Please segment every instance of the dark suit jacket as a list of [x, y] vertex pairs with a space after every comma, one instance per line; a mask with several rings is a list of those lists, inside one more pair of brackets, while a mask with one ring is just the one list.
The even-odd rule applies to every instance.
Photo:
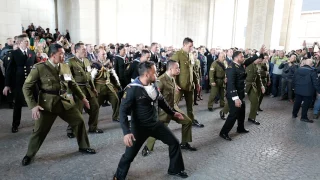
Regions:
[[158, 64], [158, 56], [155, 52], [154, 55], [152, 52], [151, 54], [150, 61], [152, 61], [156, 64]]
[[17, 90], [22, 90], [22, 87], [33, 66], [36, 62], [36, 56], [34, 52], [28, 49], [27, 52], [27, 56], [29, 57], [26, 57], [20, 49], [18, 49], [11, 52], [8, 58], [8, 62], [6, 72], [5, 82], [5, 86], [8, 86], [13, 89], [14, 88], [19, 89]]
[[210, 54], [207, 54], [206, 58], [207, 56], [207, 71], [209, 74], [211, 64], [217, 59], [217, 56], [215, 55], [211, 56], [213, 55], [209, 53]]
[[[87, 55], [87, 60], [88, 58], [90, 62], [91, 61], [92, 63], [93, 59], [92, 57], [88, 52]], [[97, 60], [97, 56], [93, 53], [93, 55], [95, 58], [95, 60]]]

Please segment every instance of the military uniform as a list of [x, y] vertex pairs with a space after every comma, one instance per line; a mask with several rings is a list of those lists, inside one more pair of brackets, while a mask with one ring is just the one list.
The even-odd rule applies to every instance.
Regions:
[[183, 94], [184, 96], [186, 101], [187, 113], [188, 117], [193, 121], [193, 123], [199, 124], [197, 126], [203, 127], [203, 125], [198, 123], [195, 119], [193, 110], [194, 92], [195, 85], [199, 85], [199, 78], [195, 71], [194, 70], [193, 65], [194, 67], [194, 61], [192, 56], [185, 52], [182, 49], [178, 51], [170, 58], [173, 60], [178, 62], [180, 66], [180, 74], [176, 77], [176, 81], [177, 85], [181, 88], [177, 93], [176, 91], [175, 102], [178, 104]]
[[[243, 65], [238, 64], [234, 62], [231, 62], [226, 70], [227, 82], [226, 94], [229, 107], [229, 114], [225, 123], [220, 132], [220, 136], [225, 139], [227, 140], [231, 140], [231, 139], [228, 135], [228, 134], [233, 127], [236, 120], [238, 121], [238, 127], [237, 129], [239, 133], [246, 132], [245, 128], [244, 130], [245, 108], [245, 104], [244, 100], [245, 94], [245, 82], [247, 74], [245, 69], [244, 66], [246, 67], [248, 66], [255, 61], [258, 57], [259, 56], [255, 55], [254, 56], [245, 60]], [[236, 107], [235, 105], [235, 101], [236, 99], [240, 99], [242, 104], [241, 103], [241, 107]], [[260, 57], [264, 57], [261, 54]]]
[[119, 121], [119, 100], [117, 94], [117, 90], [118, 92], [121, 88], [120, 83], [117, 75], [113, 69], [111, 70], [105, 65], [104, 65], [99, 61], [92, 63], [92, 67], [98, 70], [97, 74], [94, 76], [94, 80], [95, 86], [98, 92], [98, 98], [99, 106], [100, 106], [107, 100], [111, 103], [113, 111], [113, 115], [112, 116], [113, 120], [118, 121]]
[[128, 83], [125, 77], [124, 72], [126, 68], [127, 64], [125, 57], [121, 57], [120, 55], [116, 55], [114, 61], [114, 68], [116, 73], [119, 78], [120, 83], [122, 88], [126, 87], [126, 86], [129, 82]]
[[[259, 74], [260, 74], [262, 85], [265, 87], [267, 87], [267, 84], [271, 82], [269, 71], [269, 64], [267, 63], [262, 63], [257, 65]], [[260, 108], [264, 95], [262, 93], [259, 98], [259, 107], [257, 108]], [[258, 87], [258, 91], [259, 89], [261, 93], [261, 87]]]
[[5, 85], [6, 86], [10, 87], [13, 93], [14, 104], [13, 117], [12, 128], [18, 128], [19, 124], [20, 126], [22, 108], [25, 103], [25, 102], [22, 90], [23, 85], [33, 66], [36, 62], [36, 56], [34, 52], [28, 49], [26, 51], [26, 55], [24, 51], [23, 53], [19, 47], [19, 49], [11, 51], [12, 52], [8, 54], [6, 66]]
[[[35, 126], [29, 142], [27, 154], [30, 158], [34, 157], [47, 135], [57, 116], [58, 116], [69, 124], [72, 128], [78, 142], [79, 148], [89, 148], [90, 146], [82, 115], [75, 106], [72, 95], [67, 93], [68, 88], [80, 99], [86, 98], [74, 81], [69, 67], [65, 64], [58, 64], [60, 65], [55, 67], [48, 61], [36, 64], [30, 73], [23, 86], [23, 93], [30, 110], [38, 105], [45, 109], [40, 111], [40, 118], [35, 121]], [[33, 89], [37, 84], [40, 90], [39, 93], [39, 99], [37, 103], [33, 96]]]
[[[226, 65], [217, 60], [218, 61], [213, 62], [211, 65], [209, 73], [209, 78], [211, 87], [211, 91], [208, 102], [208, 109], [212, 109], [215, 97], [219, 94], [220, 100], [220, 107], [224, 107], [225, 102], [224, 104], [225, 84], [225, 73]], [[211, 84], [213, 83], [217, 84], [214, 86]]]
[[[70, 68], [72, 74], [76, 82], [87, 99], [89, 101], [90, 107], [87, 111], [89, 115], [89, 122], [88, 120], [89, 127], [89, 131], [96, 131], [97, 129], [98, 120], [99, 114], [99, 106], [95, 92], [94, 93], [95, 88], [94, 84], [91, 78], [91, 65], [88, 59], [87, 58], [83, 58], [83, 62], [79, 59], [76, 57], [72, 57], [71, 59], [70, 57], [68, 64]], [[76, 107], [78, 108], [81, 113], [83, 110], [83, 104], [81, 100], [82, 99], [75, 98]]]
[[[201, 64], [199, 59], [196, 59], [195, 62], [194, 66], [194, 70], [196, 74], [198, 77], [202, 77], [201, 72]], [[196, 89], [194, 89], [194, 104], [197, 105], [196, 100], [197, 102], [198, 93]]]
[[259, 100], [261, 93], [261, 87], [263, 87], [261, 80], [260, 74], [258, 70], [258, 68], [256, 64], [253, 63], [246, 67], [246, 75], [247, 73], [246, 81], [246, 85], [245, 89], [248, 96], [249, 100], [251, 103], [250, 108], [249, 119], [254, 120], [256, 119], [256, 117], [259, 105]]
[[[181, 134], [182, 132], [182, 143], [192, 142], [192, 120], [182, 112], [178, 106], [174, 101], [175, 98], [176, 86], [174, 78], [171, 77], [167, 74], [165, 73], [159, 77], [158, 80], [158, 87], [165, 100], [167, 101], [168, 105], [174, 109], [175, 111], [179, 112], [183, 115], [184, 119], [180, 120], [167, 114], [164, 110], [160, 109], [159, 108], [159, 112], [158, 119], [162, 122], [163, 122], [167, 127], [171, 120], [172, 119], [182, 125]], [[148, 140], [147, 145], [148, 149], [152, 151], [155, 143], [156, 139], [152, 137], [149, 137]]]

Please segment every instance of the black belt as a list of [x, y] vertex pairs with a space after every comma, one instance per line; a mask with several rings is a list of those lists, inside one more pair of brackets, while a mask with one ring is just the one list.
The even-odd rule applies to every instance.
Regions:
[[65, 90], [53, 91], [41, 89], [41, 92], [46, 94], [57, 95], [59, 96], [66, 93], [68, 91]]

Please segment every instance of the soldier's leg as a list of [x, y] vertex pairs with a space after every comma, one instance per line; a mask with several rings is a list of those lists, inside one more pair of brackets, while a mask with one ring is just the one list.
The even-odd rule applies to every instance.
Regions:
[[219, 90], [218, 89], [217, 84], [216, 86], [212, 86], [211, 89], [209, 98], [208, 103], [208, 108], [212, 108], [213, 106], [214, 101], [216, 96], [217, 96]]
[[89, 118], [88, 124], [89, 126], [89, 131], [95, 131], [97, 128], [99, 113], [99, 107], [100, 107], [98, 103], [98, 101], [96, 97], [90, 97], [88, 100], [90, 105], [90, 109], [88, 110]]
[[[229, 108], [228, 101], [225, 101], [225, 103], [224, 107], [222, 111], [224, 114], [228, 114], [230, 109]], [[222, 100], [221, 98], [220, 100]]]
[[107, 100], [107, 96], [105, 95], [103, 95], [99, 94], [98, 97], [98, 103], [100, 108], [103, 103], [104, 105], [105, 100]]
[[45, 111], [40, 111], [40, 117], [39, 119], [35, 121], [35, 125], [29, 142], [27, 154], [26, 155], [31, 158], [35, 156], [47, 135], [51, 128], [57, 116], [56, 114]]
[[[149, 137], [147, 140], [147, 144], [146, 145], [150, 151], [153, 151], [154, 146], [157, 139], [156, 139], [153, 137]], [[163, 123], [167, 126], [168, 126], [169, 123]]]
[[139, 151], [141, 147], [145, 141], [149, 136], [150, 132], [147, 132], [145, 129], [139, 130], [132, 129], [132, 132], [136, 140], [137, 141], [133, 141], [133, 145], [130, 147], [126, 147], [125, 153], [122, 156], [118, 165], [118, 167], [115, 174], [116, 178], [120, 180], [125, 180], [131, 164], [134, 159]]
[[242, 100], [242, 103], [240, 108], [238, 108], [237, 115], [238, 125], [237, 129], [241, 131], [242, 130], [244, 130], [244, 126], [245, 114], [246, 105], [245, 107], [245, 101]]
[[293, 93], [292, 88], [293, 90], [292, 84], [292, 80], [290, 80], [292, 79], [288, 80], [287, 88], [288, 86], [287, 90], [288, 88], [288, 96], [289, 100], [293, 100]]
[[177, 173], [179, 172], [184, 171], [184, 164], [181, 151], [179, 142], [170, 129], [162, 123], [161, 123], [152, 131], [150, 136], [154, 137], [157, 139], [161, 140], [161, 141], [169, 146], [169, 151], [170, 163], [169, 165], [168, 172]]
[[193, 104], [193, 91], [184, 91], [185, 99], [186, 103], [187, 113], [188, 117], [192, 120], [194, 120]]
[[233, 127], [238, 117], [237, 118], [238, 114], [238, 111], [241, 109], [235, 106], [235, 102], [231, 99], [226, 99], [228, 100], [228, 104], [230, 107], [229, 114], [227, 118], [225, 123], [220, 132], [220, 134], [228, 134]]
[[[75, 109], [76, 107], [79, 111], [82, 116], [83, 108], [84, 106], [82, 102], [79, 98], [74, 96], [75, 105]], [[68, 123], [67, 132], [68, 137], [73, 138], [74, 138], [74, 135], [72, 135], [73, 133], [73, 129], [71, 125], [69, 124]], [[69, 135], [70, 133], [71, 135], [71, 136]]]
[[256, 93], [252, 87], [248, 93], [248, 97], [251, 104], [250, 105], [250, 109], [249, 118], [255, 120], [256, 118], [257, 111], [258, 107], [259, 99], [257, 92]]
[[192, 121], [188, 116], [183, 113], [182, 114], [184, 118], [183, 120], [180, 120], [174, 117], [173, 116], [173, 120], [174, 120], [178, 123], [182, 125], [181, 133], [182, 133], [181, 143], [184, 144], [182, 143], [192, 142]]
[[16, 127], [16, 128], [20, 125], [21, 117], [22, 107], [24, 103], [24, 96], [21, 88], [21, 90], [16, 89], [14, 93], [14, 101], [13, 118], [12, 127]]
[[107, 92], [108, 94], [108, 99], [112, 106], [113, 111], [112, 118], [113, 120], [117, 120], [118, 122], [119, 118], [119, 101], [118, 97], [116, 93], [112, 91], [108, 88]]
[[82, 114], [80, 112], [76, 107], [74, 107], [70, 109], [62, 112], [62, 113], [59, 114], [59, 117], [61, 117], [61, 119], [67, 122], [71, 127], [75, 136], [76, 136], [79, 147], [80, 148], [89, 148], [90, 146], [87, 134], [85, 127], [85, 125]]
[[225, 102], [223, 97], [225, 96], [225, 89], [222, 85], [220, 88], [219, 86], [219, 96], [223, 98], [220, 99], [220, 107], [224, 107], [225, 106]]

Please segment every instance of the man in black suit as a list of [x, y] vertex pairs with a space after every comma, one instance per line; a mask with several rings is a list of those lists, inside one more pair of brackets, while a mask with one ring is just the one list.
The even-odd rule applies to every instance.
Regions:
[[112, 64], [114, 61], [115, 55], [116, 57], [115, 47], [116, 46], [112, 45], [110, 46], [110, 50], [107, 54], [107, 59], [109, 59]]
[[150, 48], [151, 56], [150, 61], [153, 61], [156, 65], [158, 68], [158, 61], [159, 63], [158, 57], [159, 47], [158, 43], [155, 43], [155, 42], [151, 44]]
[[89, 44], [87, 44], [86, 47], [87, 53], [87, 57], [90, 62], [95, 61], [97, 61], [97, 58], [95, 54], [94, 53], [94, 49], [93, 45]]
[[260, 55], [259, 53], [245, 60], [242, 51], [235, 51], [232, 57], [234, 61], [230, 63], [226, 71], [227, 79], [227, 86], [226, 91], [227, 99], [229, 107], [229, 114], [225, 123], [223, 127], [220, 132], [220, 137], [230, 141], [232, 140], [228, 134], [234, 125], [236, 120], [238, 120], [238, 124], [237, 133], [246, 133], [250, 132], [244, 128], [245, 110], [245, 104], [244, 100], [245, 94], [245, 86], [246, 72], [244, 66], [247, 67], [252, 63], [259, 58], [264, 58], [263, 54], [265, 50], [265, 45], [260, 50]]
[[18, 38], [19, 48], [13, 51], [8, 58], [8, 62], [6, 72], [5, 83], [5, 87], [2, 93], [6, 96], [13, 91], [14, 95], [14, 107], [13, 114], [12, 133], [18, 132], [18, 126], [20, 125], [21, 117], [22, 106], [24, 105], [24, 96], [22, 90], [23, 85], [33, 66], [36, 61], [36, 56], [34, 52], [28, 49], [29, 43], [30, 43], [29, 39], [27, 35], [19, 35]]
[[233, 50], [232, 49], [228, 49], [227, 54], [226, 60], [228, 65], [233, 61]]
[[120, 83], [122, 88], [125, 88], [129, 82], [128, 83], [125, 77], [124, 72], [126, 68], [126, 65], [127, 63], [125, 59], [126, 59], [126, 50], [124, 46], [122, 45], [121, 44], [118, 48], [118, 55], [115, 56], [114, 61], [114, 67], [115, 71], [119, 78]]

